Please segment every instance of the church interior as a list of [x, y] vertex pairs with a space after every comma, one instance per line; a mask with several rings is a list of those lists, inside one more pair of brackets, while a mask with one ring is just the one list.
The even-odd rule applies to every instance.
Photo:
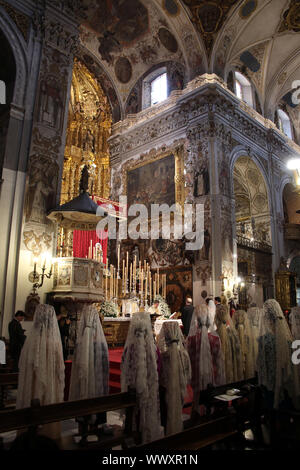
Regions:
[[177, 450], [265, 450], [297, 448], [300, 438], [300, 356], [297, 352], [300, 331], [300, 0], [0, 0], [0, 241], [0, 449], [7, 450]]

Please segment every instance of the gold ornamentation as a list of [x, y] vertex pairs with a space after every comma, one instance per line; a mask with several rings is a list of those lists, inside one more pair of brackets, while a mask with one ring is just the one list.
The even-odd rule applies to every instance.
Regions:
[[212, 51], [215, 39], [223, 24], [231, 8], [238, 0], [216, 0], [212, 1], [196, 0], [184, 0], [184, 3], [190, 8], [192, 15], [192, 21], [197, 27], [205, 43], [208, 55], [209, 57]]
[[30, 21], [29, 17], [28, 17], [13, 7], [2, 0], [0, 0], [0, 5], [7, 13], [12, 19], [15, 23], [18, 28], [21, 32], [25, 40], [28, 41], [29, 33]]
[[38, 257], [44, 251], [50, 250], [52, 238], [48, 233], [44, 232], [40, 235], [35, 234], [33, 230], [27, 230], [29, 231], [24, 231], [23, 235], [24, 243], [27, 249], [28, 250], [32, 252], [34, 256]]
[[280, 25], [278, 33], [289, 31], [300, 32], [300, 4], [299, 0], [292, 0], [289, 9], [285, 11], [283, 15], [283, 19]]
[[175, 202], [181, 205], [182, 209], [185, 201], [185, 195], [184, 162], [184, 147], [183, 142], [175, 142], [172, 146], [162, 148], [158, 150], [152, 150], [148, 153], [141, 155], [138, 160], [136, 159], [130, 159], [123, 165], [122, 170], [122, 178], [123, 194], [126, 194], [127, 188], [127, 183], [128, 171], [130, 171], [166, 157], [173, 154], [175, 159]]
[[110, 159], [108, 141], [111, 131], [112, 118], [108, 101], [102, 89], [97, 81], [85, 66], [75, 58], [72, 83], [70, 106], [65, 153], [65, 158], [61, 196], [61, 205], [77, 196], [78, 196], [81, 173], [84, 166], [87, 165], [89, 170], [89, 193], [102, 197], [108, 198], [110, 193]]

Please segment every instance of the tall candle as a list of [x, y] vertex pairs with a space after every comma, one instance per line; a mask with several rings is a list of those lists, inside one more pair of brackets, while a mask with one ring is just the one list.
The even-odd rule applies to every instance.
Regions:
[[145, 301], [147, 301], [148, 293], [148, 277], [146, 272], [145, 279]]
[[142, 269], [141, 272], [141, 294], [143, 294], [143, 274], [144, 274]]
[[125, 259], [123, 259], [122, 275], [122, 292], [125, 293]]
[[134, 291], [135, 293], [136, 289], [136, 256], [135, 254], [134, 260], [133, 275]]
[[106, 270], [105, 285], [105, 298], [107, 301], [107, 293], [108, 295], [107, 290], [108, 277], [107, 264], [106, 266]]
[[110, 267], [110, 301], [113, 295], [113, 268], [112, 270], [113, 266], [112, 264]]
[[130, 279], [129, 288], [129, 292], [131, 292], [132, 288], [132, 264], [130, 264]]
[[118, 250], [117, 265], [117, 278], [119, 277], [120, 263], [120, 244], [118, 244]]

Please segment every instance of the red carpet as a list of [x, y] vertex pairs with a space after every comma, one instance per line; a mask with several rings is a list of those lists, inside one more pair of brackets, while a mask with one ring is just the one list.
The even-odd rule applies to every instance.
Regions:
[[110, 393], [112, 394], [121, 392], [121, 386], [120, 382], [121, 378], [121, 372], [120, 368], [122, 355], [123, 351], [123, 348], [116, 348], [114, 349], [109, 349], [109, 365], [110, 369], [109, 378], [109, 385]]
[[[121, 372], [120, 367], [123, 350], [123, 348], [117, 348], [113, 349], [109, 349], [109, 362], [110, 370], [109, 381], [110, 393], [117, 393], [121, 392], [121, 384], [120, 386]], [[188, 385], [185, 399], [185, 403], [191, 403], [193, 400], [193, 391], [190, 385], [189, 387]], [[191, 406], [183, 409], [183, 413], [190, 415], [191, 411]]]

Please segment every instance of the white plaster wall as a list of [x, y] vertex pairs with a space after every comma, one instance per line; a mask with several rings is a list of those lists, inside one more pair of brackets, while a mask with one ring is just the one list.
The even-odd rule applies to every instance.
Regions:
[[18, 250], [20, 233], [20, 228], [22, 217], [24, 189], [26, 174], [3, 168], [3, 181], [1, 193], [0, 204], [1, 223], [0, 224], [0, 241], [1, 245], [0, 256], [0, 280], [1, 278], [0, 300], [2, 320], [2, 335], [7, 336], [7, 332], [8, 324], [12, 318], [15, 312], [15, 303], [16, 281], [17, 272], [16, 269], [16, 254]]

